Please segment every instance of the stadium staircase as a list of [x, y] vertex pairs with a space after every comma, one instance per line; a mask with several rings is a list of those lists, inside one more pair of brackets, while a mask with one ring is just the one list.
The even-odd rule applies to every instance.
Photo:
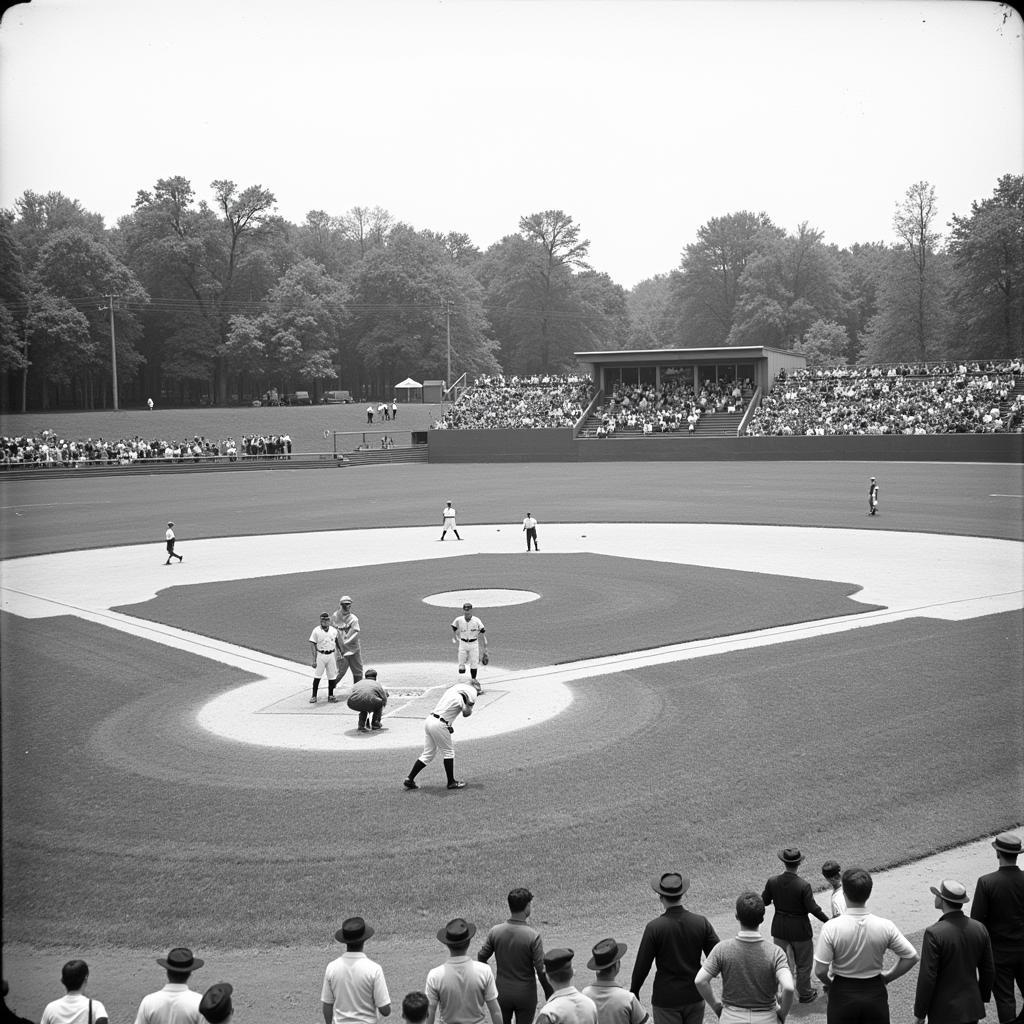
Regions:
[[360, 450], [344, 453], [344, 465], [351, 466], [386, 465], [400, 463], [426, 463], [428, 459], [428, 446], [423, 444], [404, 447], [397, 447], [389, 449], [372, 449]]

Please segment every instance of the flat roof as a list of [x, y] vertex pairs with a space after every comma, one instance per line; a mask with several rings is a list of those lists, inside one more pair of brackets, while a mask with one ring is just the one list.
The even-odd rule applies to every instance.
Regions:
[[786, 355], [799, 355], [789, 350], [766, 346], [723, 346], [719, 347], [604, 350], [573, 353], [577, 359], [601, 362], [634, 358], [650, 359], [655, 358], [688, 359], [709, 358], [723, 359], [752, 358], [761, 357], [770, 352]]

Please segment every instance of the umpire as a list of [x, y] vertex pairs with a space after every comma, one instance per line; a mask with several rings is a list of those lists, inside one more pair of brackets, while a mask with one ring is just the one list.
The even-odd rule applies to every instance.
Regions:
[[366, 670], [364, 678], [354, 684], [347, 700], [347, 706], [359, 713], [358, 728], [359, 732], [368, 732], [382, 729], [382, 712], [388, 701], [387, 691], [377, 680], [377, 671], [371, 668]]

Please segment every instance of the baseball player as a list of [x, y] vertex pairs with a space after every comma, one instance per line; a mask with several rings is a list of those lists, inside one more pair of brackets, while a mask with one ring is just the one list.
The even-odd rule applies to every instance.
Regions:
[[351, 612], [352, 598], [344, 594], [339, 600], [339, 608], [331, 615], [331, 620], [338, 633], [337, 647], [338, 647], [339, 680], [351, 668], [353, 684], [363, 679], [364, 673], [359, 639], [361, 630], [358, 618]]
[[320, 614], [319, 625], [312, 630], [309, 639], [312, 649], [314, 673], [310, 703], [316, 704], [318, 699], [317, 695], [320, 679], [326, 674], [328, 681], [328, 701], [333, 703], [337, 701], [334, 690], [340, 678], [335, 654], [338, 638], [338, 631], [331, 623], [330, 615], [326, 612]]
[[476, 682], [479, 663], [488, 664], [487, 639], [482, 621], [473, 614], [473, 605], [467, 601], [463, 606], [463, 615], [456, 618], [451, 625], [453, 633], [452, 642], [458, 645], [458, 673], [464, 676], [468, 662], [472, 680]]
[[442, 512], [442, 524], [443, 528], [440, 540], [444, 542], [446, 534], [450, 531], [454, 532], [456, 539], [461, 541], [461, 537], [458, 532], [456, 524], [456, 511], [451, 501], [448, 501]]
[[539, 551], [539, 547], [537, 543], [537, 520], [533, 517], [531, 512], [528, 511], [524, 519], [522, 528], [526, 535], [526, 551], [529, 553], [532, 541], [534, 551]]
[[868, 498], [869, 506], [869, 510], [868, 514], [873, 516], [877, 514], [879, 495], [879, 488], [875, 477], [871, 477], [869, 483]]
[[177, 558], [179, 562], [183, 561], [183, 556], [176, 553], [174, 549], [176, 540], [173, 528], [175, 523], [168, 522], [165, 535], [166, 543], [167, 558], [165, 565], [171, 564], [172, 558]]
[[422, 752], [414, 763], [408, 777], [403, 782], [404, 788], [412, 790], [420, 788], [414, 779], [440, 751], [447, 778], [447, 789], [454, 790], [465, 788], [466, 782], [454, 778], [454, 765], [453, 722], [460, 715], [468, 718], [472, 713], [476, 698], [480, 691], [475, 683], [460, 682], [446, 690], [431, 713], [424, 719], [425, 744]]

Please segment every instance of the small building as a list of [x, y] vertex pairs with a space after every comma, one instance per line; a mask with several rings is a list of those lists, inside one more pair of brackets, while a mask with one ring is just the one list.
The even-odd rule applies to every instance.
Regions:
[[430, 380], [423, 383], [422, 397], [422, 401], [427, 404], [436, 404], [443, 402], [444, 388], [444, 381], [438, 380]]
[[806, 357], [791, 351], [765, 346], [725, 347], [586, 351], [573, 353], [584, 369], [590, 374], [596, 387], [607, 394], [620, 384], [649, 384], [657, 387], [672, 379], [688, 381], [697, 390], [706, 383], [750, 380], [755, 388], [760, 387], [766, 392], [781, 368], [788, 372], [806, 367]]

